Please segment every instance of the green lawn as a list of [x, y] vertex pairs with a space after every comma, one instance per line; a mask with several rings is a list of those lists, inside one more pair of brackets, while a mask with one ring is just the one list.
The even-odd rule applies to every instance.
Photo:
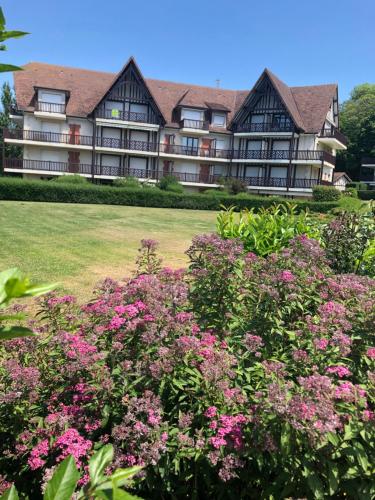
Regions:
[[176, 268], [186, 265], [187, 260], [184, 254], [195, 234], [214, 231], [216, 214], [209, 211], [201, 211], [115, 206], [0, 201], [0, 269], [17, 266], [34, 280], [41, 282], [59, 282], [64, 290], [75, 294], [81, 299], [88, 298], [95, 284], [104, 277], [121, 278], [128, 275], [133, 269], [139, 243], [142, 238], [152, 238], [160, 241], [160, 252], [166, 265]]

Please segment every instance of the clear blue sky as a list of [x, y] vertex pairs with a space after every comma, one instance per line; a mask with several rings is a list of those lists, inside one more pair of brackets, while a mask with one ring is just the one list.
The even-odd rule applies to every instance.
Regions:
[[[341, 100], [347, 98], [353, 86], [365, 82], [375, 82], [375, 0], [369, 0], [160, 0], [106, 0], [3, 0], [2, 5], [9, 29], [20, 29], [30, 32], [30, 36], [8, 42], [8, 52], [0, 52], [0, 61], [21, 65], [29, 61], [36, 61], [115, 72], [119, 70], [131, 54], [135, 57], [144, 75], [148, 77], [213, 86], [218, 77], [223, 88], [250, 89], [265, 66], [290, 85], [302, 85], [338, 82]], [[11, 75], [5, 75], [0, 81], [11, 80]]]

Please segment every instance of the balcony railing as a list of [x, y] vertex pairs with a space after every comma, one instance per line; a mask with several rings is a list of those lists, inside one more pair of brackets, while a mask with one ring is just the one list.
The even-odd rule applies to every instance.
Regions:
[[148, 141], [128, 140], [123, 140], [115, 138], [97, 137], [96, 142], [97, 147], [110, 148], [114, 148], [118, 149], [139, 151], [148, 152], [157, 152], [158, 147], [157, 143], [147, 142]]
[[16, 129], [12, 130], [8, 129], [4, 129], [4, 138], [9, 139], [24, 140], [40, 142], [57, 143], [72, 145], [92, 146], [93, 142], [92, 136], [70, 134], [54, 133], [56, 132], [39, 131]]
[[324, 151], [319, 151], [301, 150], [297, 151], [281, 150], [233, 150], [233, 159], [244, 160], [284, 160], [307, 161], [326, 161], [335, 165], [335, 156], [332, 155]]
[[[174, 172], [166, 172], [159, 170], [135, 169], [118, 166], [94, 165], [49, 161], [5, 158], [5, 169], [24, 170], [55, 173], [77, 173], [86, 175], [90, 175], [120, 177], [132, 176], [141, 179], [147, 179], [158, 180], [167, 175], [173, 175], [181, 182], [185, 182], [211, 184], [215, 184], [224, 179], [231, 179], [220, 175], [215, 175], [204, 173]], [[248, 186], [263, 188], [272, 187], [277, 188], [288, 188], [288, 179], [284, 177], [237, 177]], [[319, 179], [289, 179], [289, 188], [309, 189], [320, 183]]]
[[231, 150], [218, 149], [212, 148], [205, 148], [186, 146], [180, 145], [160, 144], [160, 152], [162, 153], [174, 155], [183, 155], [197, 157], [215, 158], [224, 159], [229, 159], [231, 156]]
[[256, 123], [244, 123], [240, 125], [237, 125], [235, 132], [262, 133], [274, 133], [293, 132], [294, 127], [292, 123], [288, 124]]
[[59, 173], [77, 173], [90, 175], [92, 171], [92, 166], [89, 164], [83, 164], [64, 162], [22, 159], [18, 158], [14, 159], [6, 158], [4, 167], [7, 169], [28, 170], [35, 171], [58, 172]]
[[345, 145], [347, 145], [347, 139], [345, 135], [339, 131], [336, 127], [332, 126], [330, 127], [324, 127], [321, 131], [319, 135], [320, 138], [333, 138], [337, 140], [341, 143]]
[[198, 120], [186, 119], [182, 119], [180, 122], [180, 128], [185, 128], [201, 130], [208, 130], [209, 128], [209, 123], [208, 121]]
[[143, 123], [157, 124], [157, 121], [152, 119], [147, 113], [142, 113], [129, 111], [125, 111], [114, 109], [108, 110], [99, 110], [97, 114], [96, 113], [96, 118], [108, 119], [111, 120], [118, 120], [134, 122]]
[[66, 110], [66, 104], [60, 103], [53, 103], [42, 101], [37, 101], [35, 107], [35, 111], [60, 114], [65, 114]]
[[362, 165], [374, 165], [375, 167], [375, 157], [366, 157], [362, 158]]

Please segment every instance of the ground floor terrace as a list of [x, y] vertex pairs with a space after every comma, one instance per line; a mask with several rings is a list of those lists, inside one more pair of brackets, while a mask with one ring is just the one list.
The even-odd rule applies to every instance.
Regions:
[[167, 175], [173, 175], [184, 185], [192, 189], [203, 189], [216, 188], [231, 179], [238, 179], [246, 185], [249, 191], [264, 192], [265, 194], [274, 192], [301, 195], [309, 195], [315, 185], [329, 183], [323, 179], [322, 169], [315, 165], [284, 164], [260, 164], [232, 163], [217, 165], [188, 163], [175, 161], [171, 162], [155, 158], [128, 157], [126, 161], [111, 162], [101, 158], [98, 164], [65, 162], [59, 161], [13, 158], [4, 158], [4, 172], [10, 174], [18, 174], [30, 178], [49, 178], [60, 175], [73, 174], [80, 175], [97, 181], [110, 182], [117, 178], [132, 176], [143, 182], [155, 183]]

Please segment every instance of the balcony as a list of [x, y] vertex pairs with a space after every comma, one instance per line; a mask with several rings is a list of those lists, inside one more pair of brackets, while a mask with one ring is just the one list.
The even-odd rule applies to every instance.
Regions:
[[[18, 143], [25, 143], [29, 142], [55, 144], [66, 149], [87, 149], [91, 150], [93, 145], [93, 137], [89, 136], [70, 134], [64, 134], [51, 132], [37, 131], [14, 129], [15, 130], [4, 129], [4, 134], [5, 142]], [[120, 150], [125, 153], [127, 151], [138, 152], [143, 154], [148, 153], [152, 153], [157, 154], [158, 147], [157, 143], [153, 143], [149, 142], [132, 140], [122, 140], [115, 138], [104, 138], [98, 137], [96, 140], [96, 147], [104, 149], [115, 149]]]
[[205, 120], [197, 120], [187, 119], [183, 118], [185, 119], [180, 120], [179, 124], [181, 133], [185, 133], [191, 135], [191, 134], [196, 135], [206, 135], [209, 129], [209, 121]]
[[231, 156], [231, 150], [227, 150], [210, 148], [205, 148], [193, 147], [178, 145], [160, 144], [160, 156], [180, 156], [197, 157], [201, 159], [205, 158], [210, 159], [228, 160]]
[[286, 134], [289, 136], [293, 132], [294, 128], [292, 123], [287, 124], [257, 123], [244, 123], [237, 126], [235, 130], [235, 135], [243, 136], [252, 135], [273, 135]]
[[[93, 176], [97, 178], [111, 178], [131, 176], [141, 179], [150, 179], [156, 181], [167, 175], [174, 175], [181, 183], [195, 183], [211, 185], [217, 185], [220, 180], [231, 179], [220, 175], [214, 175], [205, 173], [171, 172], [166, 172], [159, 170], [133, 169], [117, 166], [93, 165], [51, 161], [14, 159], [6, 158], [4, 166], [6, 172], [30, 173], [50, 175], [71, 174], [79, 174], [83, 176], [89, 177]], [[322, 182], [317, 179], [290, 179], [288, 184], [288, 178], [268, 177], [239, 177], [238, 179], [244, 182], [250, 189], [255, 188], [259, 190], [270, 188], [285, 190], [288, 188], [293, 189], [311, 189], [316, 185]]]
[[362, 159], [361, 166], [364, 167], [375, 168], [375, 158], [373, 157], [365, 157], [363, 158]]
[[115, 122], [126, 127], [126, 126], [130, 126], [135, 123], [138, 124], [139, 128], [143, 128], [147, 130], [159, 130], [159, 125], [156, 120], [154, 120], [146, 113], [142, 113], [129, 111], [125, 111], [114, 109], [110, 110], [99, 110], [95, 116], [97, 121], [104, 124], [112, 122]]
[[324, 127], [321, 131], [318, 137], [319, 143], [325, 144], [334, 149], [343, 150], [347, 149], [347, 140], [346, 136], [339, 131], [336, 127], [332, 126], [330, 127]]
[[97, 137], [96, 140], [96, 144], [97, 148], [108, 149], [115, 149], [123, 151], [127, 151], [128, 150], [133, 152], [148, 153], [153, 153], [157, 154], [158, 148], [158, 143], [134, 140], [123, 140], [115, 138]]
[[36, 101], [34, 115], [42, 118], [47, 117], [51, 119], [64, 120], [66, 119], [66, 103], [54, 103], [42, 101]]
[[311, 162], [316, 163], [326, 162], [335, 165], [336, 157], [324, 151], [313, 151], [307, 150], [305, 151], [301, 150], [297, 151], [281, 150], [233, 150], [233, 160], [237, 162], [245, 161], [246, 162], [267, 162], [272, 161], [285, 163], [290, 161], [293, 163], [298, 163], [300, 162], [307, 163]]
[[16, 129], [5, 129], [3, 131], [5, 142], [16, 143], [23, 143], [23, 144], [31, 142], [46, 144], [54, 144], [60, 147], [66, 148], [83, 149], [91, 149], [93, 144], [93, 140], [92, 136], [57, 133], [44, 131], [40, 131]]

